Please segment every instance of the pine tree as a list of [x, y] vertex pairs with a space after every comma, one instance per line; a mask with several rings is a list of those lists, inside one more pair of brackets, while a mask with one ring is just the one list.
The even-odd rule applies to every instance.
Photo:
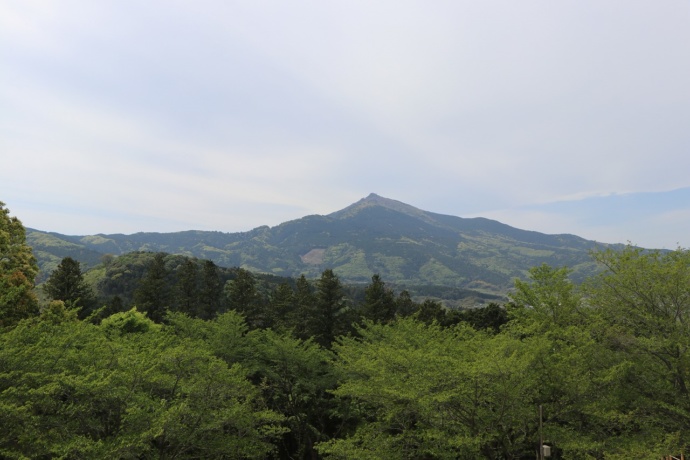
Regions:
[[305, 340], [312, 336], [312, 319], [316, 313], [316, 303], [312, 285], [302, 273], [296, 283], [296, 287], [294, 297], [295, 308], [288, 314], [288, 328], [291, 328], [295, 337]]
[[265, 318], [264, 317], [263, 304], [257, 290], [255, 277], [250, 271], [238, 267], [235, 279], [227, 282], [224, 289], [228, 308], [237, 311], [245, 316], [248, 324], [254, 327], [263, 327]]
[[396, 304], [395, 297], [392, 291], [386, 287], [378, 274], [373, 275], [371, 284], [365, 288], [365, 300], [362, 313], [365, 318], [378, 322], [385, 323], [392, 321], [394, 319], [396, 311]]
[[315, 341], [325, 347], [330, 347], [337, 336], [345, 330], [347, 325], [342, 324], [344, 318], [340, 317], [344, 314], [346, 306], [344, 299], [343, 288], [339, 279], [332, 269], [326, 269], [322, 274], [321, 278], [317, 282], [316, 303], [316, 307], [312, 321], [313, 326], [312, 330]]
[[68, 307], [78, 307], [82, 309], [81, 316], [87, 316], [95, 305], [95, 298], [92, 289], [85, 281], [79, 262], [70, 257], [65, 257], [53, 272], [43, 286], [44, 291], [53, 300], [59, 300], [64, 302]]
[[134, 294], [134, 299], [138, 309], [147, 313], [149, 318], [156, 322], [162, 321], [165, 312], [170, 306], [171, 295], [167, 279], [168, 271], [165, 265], [165, 253], [156, 253], [150, 263]]
[[176, 288], [177, 292], [177, 306], [178, 310], [191, 315], [196, 313], [200, 295], [198, 269], [197, 264], [191, 259], [186, 259], [179, 268]]
[[292, 287], [287, 283], [281, 283], [272, 293], [265, 316], [265, 327], [270, 327], [280, 329], [289, 329], [291, 326], [289, 320], [289, 314], [295, 310], [295, 296]]
[[202, 268], [201, 281], [197, 314], [199, 318], [208, 320], [217, 315], [221, 307], [221, 301], [223, 289], [219, 274], [218, 268], [211, 260], [206, 260]]

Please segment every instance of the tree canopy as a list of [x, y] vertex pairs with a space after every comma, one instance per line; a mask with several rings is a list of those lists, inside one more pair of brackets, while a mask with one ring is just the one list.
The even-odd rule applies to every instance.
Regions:
[[[397, 294], [377, 275], [357, 292], [342, 284], [336, 272], [326, 268], [319, 279], [286, 280], [163, 253], [140, 253], [114, 258], [95, 270], [107, 275], [96, 284], [110, 308], [85, 318], [77, 312], [87, 294], [79, 263], [65, 257], [44, 287], [50, 299], [37, 304], [33, 282], [37, 268], [19, 222], [0, 205], [0, 443], [0, 458], [113, 458], [446, 459], [526, 460], [535, 458], [541, 435], [552, 450], [552, 458], [608, 460], [689, 454], [690, 443], [690, 252], [682, 249], [661, 252], [629, 247], [592, 253], [602, 270], [582, 284], [572, 281], [570, 268], [542, 265], [532, 268], [527, 279], [517, 280], [509, 303], [454, 312], [433, 298], [413, 299], [406, 290]], [[538, 407], [543, 409], [541, 434]]]
[[33, 291], [35, 278], [38, 272], [38, 266], [31, 247], [26, 243], [26, 234], [25, 229], [18, 217], [11, 217], [4, 203], [0, 201], [0, 328], [14, 325], [20, 320], [38, 314], [38, 301]]

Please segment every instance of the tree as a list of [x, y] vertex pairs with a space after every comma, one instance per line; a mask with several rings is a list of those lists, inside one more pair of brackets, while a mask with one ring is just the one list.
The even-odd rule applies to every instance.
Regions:
[[177, 306], [179, 310], [189, 314], [195, 314], [198, 309], [198, 304], [200, 295], [198, 269], [196, 262], [191, 259], [187, 258], [178, 269], [177, 286]]
[[386, 323], [391, 321], [395, 318], [396, 310], [396, 301], [393, 291], [386, 287], [378, 274], [372, 276], [371, 283], [365, 289], [365, 300], [362, 309], [362, 313], [365, 318], [378, 322]]
[[273, 290], [273, 291], [267, 306], [265, 316], [264, 327], [269, 328], [269, 327], [284, 330], [290, 329], [292, 326], [289, 320], [289, 314], [295, 310], [295, 296], [292, 287], [287, 283], [282, 283]]
[[398, 295], [396, 299], [396, 312], [398, 316], [409, 316], [413, 314], [418, 310], [418, 306], [412, 299], [408, 290], [402, 290]]
[[533, 309], [540, 321], [544, 322], [544, 328], [551, 324], [564, 326], [580, 320], [580, 297], [575, 291], [575, 287], [568, 277], [571, 271], [565, 267], [555, 269], [546, 264], [529, 269], [530, 280], [526, 282], [518, 279], [515, 282], [515, 292], [510, 295], [511, 299], [516, 305]]
[[19, 219], [9, 216], [9, 211], [1, 201], [0, 203], [0, 328], [14, 325], [21, 320], [38, 314], [38, 301], [33, 291], [35, 279], [38, 272], [38, 266], [30, 246], [26, 245], [26, 236], [25, 229]]
[[83, 274], [80, 267], [80, 263], [70, 257], [65, 257], [51, 274], [49, 278], [42, 287], [50, 299], [64, 301], [68, 306], [82, 309], [81, 313], [82, 317], [88, 315], [95, 305], [95, 298], [91, 287], [85, 282]]
[[442, 325], [446, 317], [446, 313], [442, 304], [438, 301], [430, 299], [425, 299], [419, 307], [415, 315], [418, 320], [423, 322], [428, 325], [432, 324], [434, 322]]
[[288, 313], [288, 328], [292, 329], [295, 336], [301, 339], [306, 340], [312, 336], [312, 328], [313, 318], [316, 312], [316, 300], [311, 283], [306, 278], [303, 273], [298, 279], [296, 283], [296, 287], [294, 297], [295, 307], [292, 311]]
[[595, 331], [602, 343], [612, 352], [618, 354], [626, 372], [618, 374], [619, 394], [623, 397], [619, 410], [633, 419], [641, 431], [658, 434], [657, 442], [666, 437], [670, 442], [666, 449], [688, 450], [690, 444], [690, 251], [681, 249], [666, 252], [652, 251], [628, 246], [621, 250], [605, 250], [594, 254], [594, 258], [606, 269], [586, 284], [587, 300], [602, 319], [601, 325]]
[[509, 336], [484, 334], [464, 325], [448, 328], [435, 324], [428, 326], [412, 318], [402, 318], [389, 325], [368, 323], [358, 331], [361, 338], [345, 337], [333, 346], [337, 355], [336, 368], [345, 376], [334, 393], [341, 398], [351, 399], [361, 418], [356, 431], [350, 436], [320, 444], [318, 450], [335, 458], [384, 458], [397, 459], [420, 458], [451, 459], [526, 459], [536, 441], [538, 423], [531, 404], [536, 390], [535, 376], [532, 372], [535, 344], [527, 345]]
[[203, 265], [201, 277], [201, 285], [200, 289], [197, 316], [203, 319], [211, 319], [220, 311], [223, 288], [217, 267], [213, 261], [206, 260]]
[[333, 396], [329, 392], [336, 387], [336, 378], [331, 364], [332, 354], [319, 346], [310, 339], [305, 341], [268, 329], [254, 331], [249, 337], [252, 351], [251, 361], [246, 364], [255, 371], [253, 380], [260, 381], [260, 387], [269, 408], [285, 416], [285, 424], [291, 430], [284, 434], [279, 447], [280, 458], [305, 459], [315, 458], [314, 443], [328, 439], [333, 433], [335, 424], [333, 414], [335, 407]]
[[168, 272], [165, 263], [166, 254], [162, 253], [156, 253], [153, 258], [148, 264], [146, 271], [137, 288], [134, 295], [134, 299], [138, 308], [148, 314], [149, 318], [156, 322], [161, 322], [164, 316], [165, 312], [170, 306], [171, 298], [170, 293], [170, 289], [167, 278]]
[[176, 458], [185, 459], [269, 458], [276, 440], [284, 433], [282, 416], [264, 407], [259, 390], [246, 379], [247, 369], [238, 364], [230, 365], [213, 355], [207, 343], [181, 334], [170, 334], [165, 327], [154, 323], [136, 310], [120, 313], [106, 319], [98, 326], [80, 321], [59, 301], [54, 301], [37, 320], [23, 322], [0, 337], [0, 458]]
[[262, 307], [259, 294], [256, 287], [256, 281], [254, 276], [250, 271], [237, 267], [235, 279], [228, 281], [224, 289], [228, 307], [241, 313], [247, 318], [247, 322], [254, 327], [258, 327], [262, 326], [264, 321]]
[[316, 342], [325, 347], [329, 348], [335, 338], [347, 329], [348, 324], [342, 324], [347, 320], [343, 317], [346, 309], [342, 285], [339, 279], [332, 269], [325, 269], [321, 277], [317, 282], [315, 310], [311, 320], [312, 327], [311, 331]]
[[508, 314], [506, 309], [493, 302], [488, 305], [480, 308], [474, 308], [464, 311], [459, 314], [459, 319], [469, 324], [477, 330], [489, 330], [495, 333], [500, 332], [501, 327], [508, 322]]

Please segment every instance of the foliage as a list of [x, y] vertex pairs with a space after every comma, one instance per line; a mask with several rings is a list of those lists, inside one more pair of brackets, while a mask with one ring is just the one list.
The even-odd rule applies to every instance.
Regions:
[[150, 318], [156, 322], [160, 322], [164, 315], [165, 310], [170, 308], [172, 301], [171, 291], [168, 286], [168, 270], [165, 264], [165, 254], [161, 253], [157, 253], [149, 263], [143, 277], [142, 277], [136, 290], [134, 299], [138, 307], [147, 312]]
[[242, 268], [238, 268], [234, 279], [227, 282], [224, 289], [227, 304], [230, 309], [236, 310], [244, 315], [250, 323], [257, 326], [261, 326], [264, 322], [263, 302], [257, 288], [257, 283], [252, 273]]
[[529, 401], [536, 389], [530, 372], [533, 356], [520, 342], [507, 336], [488, 336], [464, 326], [448, 329], [435, 325], [428, 326], [408, 317], [389, 325], [369, 323], [359, 333], [363, 339], [345, 338], [334, 349], [338, 356], [337, 367], [347, 377], [334, 393], [340, 397], [353, 398], [362, 416], [362, 422], [352, 436], [320, 444], [319, 450], [336, 458], [516, 458], [528, 451], [536, 433], [536, 424]]
[[27, 318], [38, 314], [38, 302], [33, 290], [35, 278], [38, 272], [38, 266], [31, 249], [26, 242], [26, 234], [25, 229], [17, 217], [9, 217], [9, 211], [1, 201], [0, 204], [0, 328], [14, 325], [23, 318]]
[[95, 306], [95, 298], [91, 288], [85, 281], [79, 262], [69, 257], [65, 257], [48, 279], [43, 285], [43, 289], [52, 300], [60, 300], [72, 307], [78, 307], [83, 309], [82, 315], [86, 316]]
[[587, 286], [589, 301], [601, 316], [600, 340], [625, 363], [625, 373], [618, 378], [619, 391], [624, 392], [634, 408], [629, 414], [641, 431], [657, 434], [659, 444], [665, 437], [668, 442], [665, 448], [678, 450], [690, 448], [690, 340], [690, 251], [681, 249], [665, 252], [647, 251], [629, 246], [621, 251], [604, 251], [594, 254], [595, 260], [606, 267], [606, 271], [590, 280]]
[[384, 322], [389, 322], [395, 317], [397, 309], [395, 295], [391, 289], [387, 288], [379, 274], [372, 275], [371, 284], [365, 288], [365, 301], [362, 307], [362, 313], [364, 317], [373, 321]]
[[[280, 426], [282, 417], [262, 405], [259, 391], [245, 378], [246, 370], [239, 365], [230, 366], [212, 355], [202, 342], [170, 335], [149, 322], [149, 328], [129, 327], [149, 321], [135, 312], [106, 320], [101, 327], [82, 322], [66, 313], [61, 322], [58, 303], [49, 317], [37, 321], [20, 323], [15, 329], [0, 336], [0, 443], [0, 456], [8, 458], [265, 458], [274, 448], [271, 441], [285, 432]], [[118, 328], [123, 334], [112, 334]]]
[[[188, 256], [143, 252], [103, 258], [103, 264], [89, 273], [107, 307], [83, 322], [77, 312], [84, 296], [80, 263], [66, 256], [45, 287], [53, 299], [38, 312], [32, 290], [36, 267], [21, 224], [0, 205], [0, 319], [6, 327], [0, 329], [0, 458], [300, 458], [533, 459], [539, 435], [538, 407], [543, 407], [543, 434], [556, 459], [590, 459], [657, 458], [690, 450], [690, 251], [682, 250], [659, 252], [630, 247], [596, 252], [591, 257], [602, 268], [581, 287], [570, 268], [540, 264], [516, 279], [510, 304], [451, 311], [432, 294], [415, 303], [407, 290], [397, 294], [376, 274], [367, 285], [345, 286], [335, 270], [327, 269], [314, 281], [303, 275], [294, 280], [250, 272], [247, 268], [226, 269]], [[371, 211], [393, 213], [401, 236], [407, 221], [417, 224], [416, 237], [435, 235], [438, 246], [452, 240], [453, 218], [412, 211], [401, 203], [383, 211], [368, 201], [339, 214], [310, 220], [321, 229], [337, 230], [330, 238], [360, 235], [364, 216], [381, 236], [386, 226], [372, 218]], [[263, 228], [239, 238], [252, 241], [257, 252], [243, 255], [245, 263], [261, 259], [260, 244], [280, 245], [272, 229]], [[358, 269], [371, 262], [368, 242], [354, 238]], [[126, 243], [122, 238], [86, 237], [89, 244], [112, 248]], [[458, 266], [450, 258], [439, 256], [426, 264], [430, 272]], [[474, 222], [480, 231], [462, 244], [465, 255], [471, 255], [487, 222]], [[522, 244], [514, 252], [546, 257], [548, 250]], [[349, 222], [345, 228], [330, 225], [341, 218]], [[275, 231], [290, 239], [289, 225]], [[219, 233], [206, 242], [216, 244], [225, 238]], [[184, 237], [190, 242], [200, 235], [193, 231]], [[398, 260], [396, 271], [410, 269]], [[167, 247], [176, 241], [168, 235]]]
[[551, 324], [563, 326], [570, 324], [577, 319], [580, 298], [575, 291], [575, 287], [568, 277], [570, 271], [566, 267], [555, 269], [545, 264], [529, 269], [530, 281], [524, 281], [517, 279], [515, 283], [515, 292], [510, 295], [512, 301], [516, 305], [533, 309], [536, 314], [544, 320], [545, 324]]
[[[344, 299], [343, 288], [339, 279], [332, 270], [328, 269], [322, 273], [321, 278], [317, 281], [316, 286], [314, 309], [309, 323], [311, 327], [310, 334], [316, 342], [323, 346], [328, 348], [334, 342], [335, 338], [345, 332], [348, 326], [347, 320], [353, 317], [348, 315], [347, 307]], [[343, 321], [343, 317], [347, 319]]]
[[253, 379], [258, 382], [269, 408], [285, 416], [285, 426], [290, 430], [283, 437], [279, 445], [279, 452], [282, 458], [293, 458], [312, 459], [316, 453], [313, 448], [315, 443], [326, 439], [333, 434], [337, 421], [332, 414], [335, 408], [335, 402], [329, 391], [335, 388], [337, 379], [331, 363], [332, 355], [312, 340], [304, 341], [267, 329], [250, 334], [250, 345], [253, 352], [251, 366], [253, 370]]
[[[223, 267], [240, 267], [247, 270], [295, 278], [304, 273], [309, 279], [317, 279], [324, 269], [331, 267], [344, 283], [366, 283], [376, 273], [392, 285], [404, 286], [414, 295], [425, 295], [416, 292], [413, 286], [438, 285], [467, 289], [463, 295], [480, 298], [484, 292], [503, 295], [509, 290], [515, 277], [525, 278], [527, 268], [545, 263], [556, 266], [566, 265], [573, 268], [573, 274], [578, 281], [593, 273], [594, 265], [587, 254], [597, 243], [569, 235], [548, 235], [520, 230], [486, 219], [465, 219], [426, 212], [398, 202], [375, 196], [369, 196], [360, 202], [328, 216], [308, 216], [270, 228], [262, 227], [243, 233], [231, 233], [191, 231], [171, 233], [139, 233], [132, 235], [99, 235], [79, 238], [54, 234], [50, 236], [64, 241], [65, 246], [59, 246], [57, 242], [41, 245], [41, 258], [70, 256], [92, 267], [93, 253], [122, 255], [134, 251], [148, 251], [172, 253], [209, 260]], [[306, 257], [314, 250], [322, 256], [315, 258]]]

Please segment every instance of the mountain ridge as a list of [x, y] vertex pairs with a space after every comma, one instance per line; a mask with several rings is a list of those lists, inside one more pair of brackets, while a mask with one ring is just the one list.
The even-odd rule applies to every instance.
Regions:
[[221, 266], [238, 267], [279, 276], [297, 277], [302, 274], [315, 279], [325, 268], [331, 268], [347, 283], [365, 283], [377, 272], [385, 281], [401, 286], [442, 286], [465, 289], [474, 289], [494, 293], [505, 293], [512, 285], [514, 278], [524, 278], [529, 268], [544, 263], [572, 268], [576, 278], [591, 274], [595, 269], [589, 255], [589, 251], [604, 245], [569, 234], [551, 235], [515, 228], [494, 220], [479, 217], [465, 218], [424, 211], [408, 204], [371, 193], [366, 197], [338, 211], [325, 215], [311, 215], [282, 223], [273, 227], [261, 226], [245, 232], [230, 233], [194, 230], [167, 233], [141, 232], [131, 234], [61, 235], [57, 233], [28, 229], [27, 238], [36, 251], [43, 273], [49, 273], [62, 257], [72, 254], [85, 265], [92, 266], [98, 255], [110, 254], [119, 255], [134, 251], [165, 252], [212, 260]]

